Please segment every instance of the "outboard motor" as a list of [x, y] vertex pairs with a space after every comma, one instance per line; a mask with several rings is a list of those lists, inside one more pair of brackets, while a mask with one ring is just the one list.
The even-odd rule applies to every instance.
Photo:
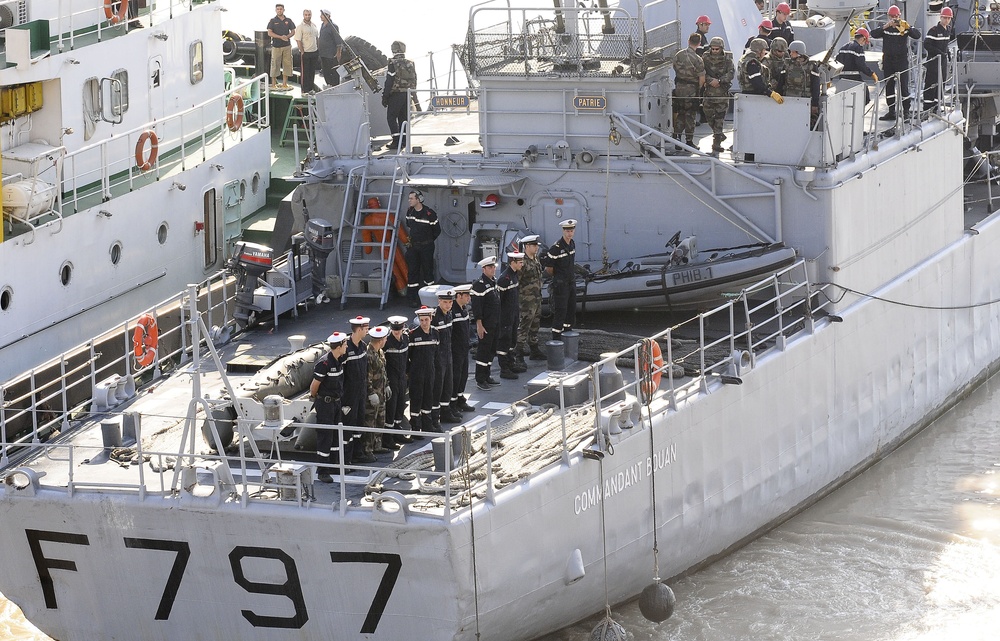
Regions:
[[306, 222], [305, 233], [306, 243], [309, 249], [313, 265], [312, 274], [312, 291], [318, 304], [330, 299], [326, 295], [326, 270], [327, 260], [335, 245], [335, 234], [333, 225], [324, 219], [312, 218]]
[[234, 316], [242, 330], [255, 323], [262, 309], [255, 304], [254, 294], [259, 278], [272, 268], [273, 260], [273, 250], [265, 245], [241, 241], [234, 246], [234, 255], [229, 264], [229, 268], [237, 278], [237, 287]]

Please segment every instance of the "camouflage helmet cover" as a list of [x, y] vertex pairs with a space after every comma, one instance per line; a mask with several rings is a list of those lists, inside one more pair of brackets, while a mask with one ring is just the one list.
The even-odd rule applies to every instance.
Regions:
[[405, 53], [406, 49], [406, 45], [402, 42], [397, 40], [391, 44], [391, 52], [394, 54], [398, 54]]
[[775, 37], [772, 41], [770, 45], [770, 49], [774, 51], [785, 52], [788, 48], [788, 43], [784, 38], [780, 37]]
[[718, 36], [714, 36], [716, 37], [711, 38], [709, 44], [710, 47], [717, 47], [724, 48], [725, 44], [723, 38]]
[[766, 41], [761, 38], [756, 38], [751, 41], [750, 45], [750, 49], [753, 53], [758, 54], [762, 52], [767, 50], [768, 46]]

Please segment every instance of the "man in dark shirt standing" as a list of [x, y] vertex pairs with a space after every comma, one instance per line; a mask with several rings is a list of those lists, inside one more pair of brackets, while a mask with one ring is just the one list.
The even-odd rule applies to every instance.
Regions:
[[[910, 26], [903, 18], [900, 8], [894, 5], [887, 10], [888, 21], [883, 26], [873, 29], [869, 35], [873, 38], [881, 38], [883, 42], [883, 54], [882, 67], [886, 78], [885, 94], [888, 111], [879, 120], [886, 121], [895, 120], [897, 102], [903, 102], [904, 113], [908, 113], [910, 105], [909, 88], [909, 48], [908, 39], [920, 40], [920, 31]], [[895, 73], [899, 73], [900, 80], [898, 88], [895, 78]], [[899, 95], [897, 100], [897, 88]]]
[[410, 331], [409, 360], [408, 374], [410, 401], [410, 422], [412, 431], [441, 432], [440, 425], [435, 429], [431, 417], [433, 406], [438, 400], [434, 397], [434, 388], [439, 339], [438, 332], [432, 326], [432, 318], [436, 309], [423, 306], [415, 312], [419, 320], [419, 326]]
[[337, 68], [341, 63], [344, 43], [336, 24], [332, 22], [331, 13], [328, 9], [321, 9], [321, 24], [318, 45], [318, 50], [322, 73], [326, 87], [337, 86], [340, 82], [340, 76]]
[[434, 284], [434, 264], [435, 242], [441, 232], [437, 214], [434, 210], [423, 204], [423, 194], [415, 189], [409, 193], [408, 200], [409, 206], [405, 218], [409, 241], [405, 256], [408, 273], [408, 284], [407, 289], [408, 301], [416, 307], [420, 304], [418, 293], [419, 287]]
[[[365, 409], [368, 396], [367, 387], [368, 382], [367, 363], [367, 345], [363, 340], [367, 335], [370, 322], [369, 318], [359, 316], [350, 320], [351, 334], [347, 342], [347, 351], [342, 360], [344, 371], [344, 383], [343, 412], [345, 425], [364, 427]], [[374, 456], [365, 456], [360, 447], [355, 447], [354, 442], [360, 440], [360, 434], [356, 432], [345, 432], [345, 463], [349, 464], [353, 462], [366, 463], [374, 462]]]
[[471, 330], [470, 326], [471, 283], [455, 286], [455, 301], [452, 307], [452, 335], [453, 377], [451, 407], [454, 414], [461, 416], [461, 412], [472, 412], [476, 410], [468, 402], [464, 394], [468, 379], [469, 369], [470, 334]]
[[948, 49], [950, 42], [954, 40], [956, 36], [952, 25], [953, 11], [950, 7], [945, 7], [941, 10], [938, 24], [930, 28], [924, 41], [924, 48], [927, 54], [925, 82], [925, 88], [923, 98], [923, 108], [927, 110], [934, 109], [938, 103], [938, 97], [940, 92], [941, 78], [947, 76], [947, 69], [950, 56]]
[[561, 222], [562, 236], [541, 259], [546, 273], [552, 276], [550, 306], [553, 315], [552, 332], [552, 340], [562, 340], [562, 332], [571, 330], [575, 319], [576, 297], [575, 268], [575, 244], [574, 240], [576, 220], [571, 219]]
[[[347, 335], [341, 332], [335, 332], [328, 337], [329, 352], [316, 363], [309, 393], [314, 402], [316, 413], [316, 423], [323, 425], [334, 425], [342, 421], [343, 374], [341, 360], [346, 353]], [[332, 483], [331, 470], [329, 466], [331, 456], [336, 439], [336, 431], [328, 429], [317, 430], [316, 441], [317, 455], [321, 464], [318, 477], [321, 482]]]
[[[284, 5], [279, 3], [275, 5], [276, 14], [269, 22], [267, 26], [267, 32], [271, 40], [271, 63], [270, 68], [271, 88], [275, 90], [286, 90], [290, 88], [287, 83], [288, 76], [292, 69], [291, 41], [295, 34], [295, 23], [284, 15]], [[276, 81], [280, 71], [282, 78], [282, 84], [278, 85]]]

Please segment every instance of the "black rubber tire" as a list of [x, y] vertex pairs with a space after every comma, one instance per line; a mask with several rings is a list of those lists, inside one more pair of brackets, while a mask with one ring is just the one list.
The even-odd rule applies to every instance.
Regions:
[[223, 30], [223, 47], [224, 61], [227, 63], [233, 63], [240, 59], [241, 56], [235, 43], [248, 40], [236, 32], [228, 30]]
[[371, 43], [359, 37], [351, 35], [347, 37], [345, 41], [362, 61], [371, 72], [388, 66], [389, 58]]

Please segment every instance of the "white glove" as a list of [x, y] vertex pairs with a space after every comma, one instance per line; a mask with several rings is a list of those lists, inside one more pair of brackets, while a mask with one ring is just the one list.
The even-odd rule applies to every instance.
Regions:
[[392, 392], [391, 388], [387, 386], [385, 389], [386, 402], [392, 398]]
[[349, 414], [351, 410], [351, 407], [347, 406], [343, 406], [342, 408], [342, 412], [345, 416]]
[[380, 399], [378, 393], [372, 393], [368, 398], [371, 405], [377, 407], [380, 403]]

